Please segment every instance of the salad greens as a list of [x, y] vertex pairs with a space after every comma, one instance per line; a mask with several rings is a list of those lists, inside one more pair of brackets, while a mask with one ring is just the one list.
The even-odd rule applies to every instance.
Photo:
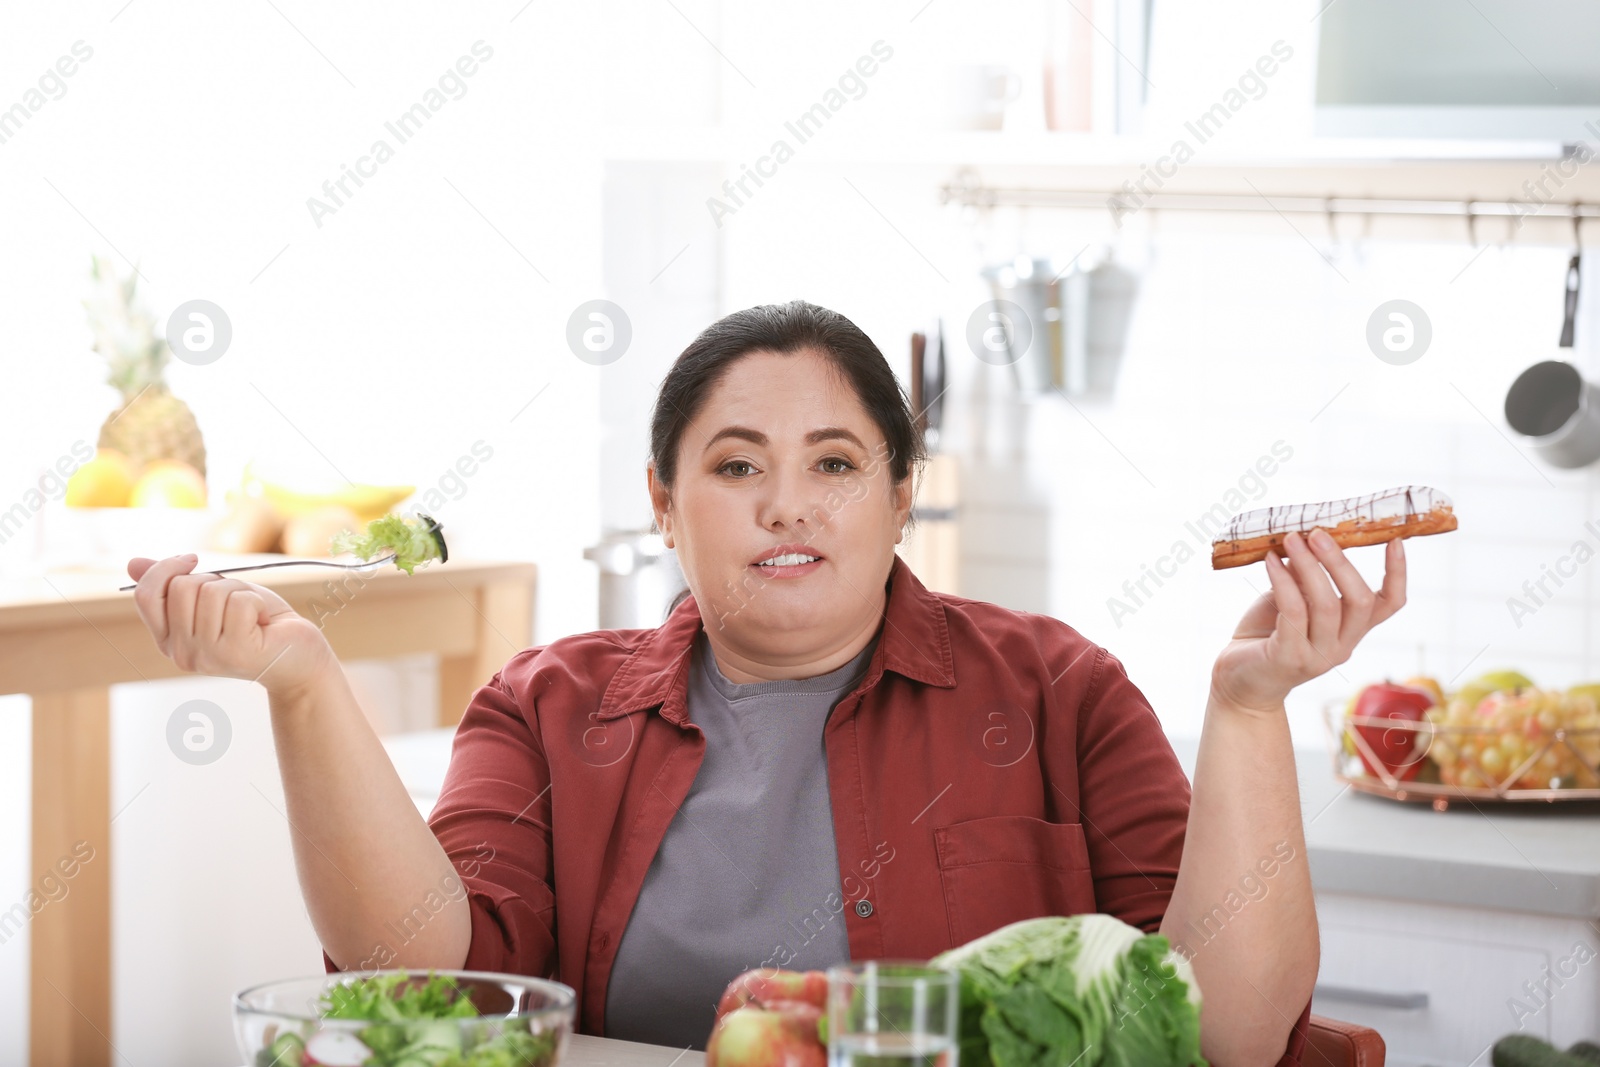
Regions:
[[481, 1025], [461, 1024], [460, 1019], [481, 1017], [470, 997], [451, 977], [430, 972], [425, 980], [400, 971], [356, 979], [327, 989], [317, 1006], [323, 1019], [360, 1020], [373, 1023], [357, 1032], [322, 1030], [305, 1037], [295, 1032], [282, 1033], [256, 1056], [254, 1067], [553, 1067], [561, 1034], [555, 1030], [532, 1034], [527, 1017], [484, 1018]]
[[953, 968], [960, 973], [960, 1061], [964, 1067], [1038, 1067], [1067, 1063], [1085, 1067], [1104, 1064], [1116, 1067], [1206, 1066], [1200, 1051], [1199, 1018], [1200, 992], [1188, 960], [1170, 950], [1166, 936], [1148, 935], [1110, 915], [1083, 914], [1020, 920], [933, 958], [933, 965]]
[[392, 514], [370, 521], [365, 532], [358, 534], [344, 529], [333, 536], [331, 543], [334, 554], [350, 552], [363, 559], [370, 559], [392, 550], [395, 554], [394, 565], [412, 575], [416, 567], [435, 559], [447, 562], [448, 552], [440, 524], [430, 516], [421, 513], [414, 519]]
[[471, 1001], [449, 977], [431, 974], [426, 982], [418, 985], [403, 972], [393, 972], [332, 987], [323, 995], [320, 1005], [322, 1017], [327, 1018], [379, 1021], [427, 1020], [477, 1016], [478, 1011]]

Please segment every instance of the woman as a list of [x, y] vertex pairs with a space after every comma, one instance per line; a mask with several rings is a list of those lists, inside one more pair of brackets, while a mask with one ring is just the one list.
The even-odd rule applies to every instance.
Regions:
[[1102, 911], [1169, 938], [1190, 958], [1203, 991], [1202, 1051], [1215, 1065], [1298, 1063], [1320, 953], [1284, 699], [1292, 688], [1347, 660], [1360, 637], [1403, 605], [1404, 549], [1392, 541], [1382, 590], [1375, 595], [1337, 546], [1290, 537], [1287, 563], [1267, 557], [1271, 591], [1252, 605], [1213, 668], [1192, 793], [1152, 709], [1116, 658], [1059, 620], [926, 590], [893, 551], [909, 519], [914, 475], [923, 453], [905, 399], [878, 348], [844, 316], [798, 301], [743, 310], [712, 324], [681, 354], [662, 385], [653, 418], [647, 483], [660, 531], [676, 553], [691, 593], [658, 629], [582, 633], [518, 653], [475, 694], [460, 724], [444, 789], [428, 823], [417, 814], [320, 631], [266, 588], [193, 570], [194, 556], [129, 561], [139, 610], [163, 652], [188, 671], [260, 680], [268, 690], [301, 888], [330, 967], [462, 967], [555, 977], [577, 989], [582, 1032], [703, 1048], [722, 985], [748, 967], [821, 968], [848, 958], [927, 957], [1022, 917]]

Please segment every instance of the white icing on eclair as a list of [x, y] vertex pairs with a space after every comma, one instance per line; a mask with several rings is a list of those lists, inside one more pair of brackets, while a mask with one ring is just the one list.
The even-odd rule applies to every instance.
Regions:
[[1414, 520], [1431, 512], [1449, 512], [1454, 508], [1449, 497], [1434, 487], [1413, 485], [1396, 487], [1360, 496], [1333, 501], [1275, 506], [1243, 512], [1230, 519], [1227, 529], [1213, 544], [1231, 542], [1291, 532], [1304, 532], [1319, 527], [1331, 529], [1343, 523], [1362, 522], [1381, 525], [1390, 525]]

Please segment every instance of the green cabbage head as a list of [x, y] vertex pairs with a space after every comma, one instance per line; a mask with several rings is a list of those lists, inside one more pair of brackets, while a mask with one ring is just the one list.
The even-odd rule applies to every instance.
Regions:
[[960, 1061], [963, 1067], [1116, 1067], [1210, 1067], [1200, 1053], [1199, 1028], [1200, 992], [1188, 960], [1171, 950], [1166, 936], [1150, 935], [1107, 914], [1085, 914], [1066, 917], [1046, 917], [1015, 922], [933, 958], [933, 964], [960, 972]]

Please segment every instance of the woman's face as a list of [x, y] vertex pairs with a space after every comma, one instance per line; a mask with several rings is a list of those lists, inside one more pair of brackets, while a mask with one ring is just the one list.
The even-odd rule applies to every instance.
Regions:
[[[885, 438], [844, 377], [822, 356], [808, 350], [792, 353], [752, 352], [733, 363], [680, 438], [676, 480], [669, 497], [650, 472], [657, 522], [676, 555], [709, 630], [748, 655], [773, 663], [802, 661], [875, 631], [883, 606], [883, 588], [910, 505], [910, 479], [895, 487]], [[793, 565], [766, 565], [780, 550], [817, 559]]]

